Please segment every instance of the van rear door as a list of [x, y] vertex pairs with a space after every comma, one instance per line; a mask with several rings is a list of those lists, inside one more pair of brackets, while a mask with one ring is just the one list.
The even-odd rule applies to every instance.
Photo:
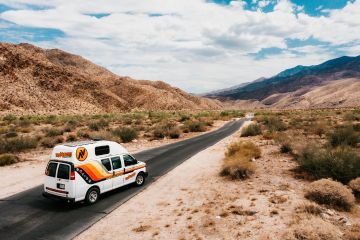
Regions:
[[55, 195], [64, 197], [73, 198], [75, 191], [75, 182], [70, 179], [75, 177], [75, 176], [71, 165], [67, 163], [54, 161], [50, 161], [47, 167], [46, 171], [46, 175], [47, 175], [45, 179], [44, 190], [49, 193]]

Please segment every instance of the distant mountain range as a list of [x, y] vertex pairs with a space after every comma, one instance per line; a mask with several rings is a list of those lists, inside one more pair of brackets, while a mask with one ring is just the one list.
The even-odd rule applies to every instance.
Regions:
[[174, 110], [197, 109], [218, 109], [222, 107], [220, 101], [194, 96], [160, 81], [135, 80], [128, 77], [121, 77], [79, 56], [56, 49], [44, 49], [28, 44], [20, 44], [0, 43], [0, 113], [37, 114], [42, 113], [61, 114], [65, 113], [82, 114], [88, 114], [135, 110]]
[[[293, 68], [285, 70], [274, 76], [269, 78], [265, 78], [248, 83], [209, 93], [203, 96], [224, 100], [229, 100], [245, 107], [264, 107], [287, 108], [335, 107], [350, 106], [359, 105], [360, 95], [360, 56], [354, 57], [346, 56], [330, 60], [318, 65], [310, 66], [297, 66]], [[327, 98], [323, 93], [317, 92], [320, 89], [324, 90], [332, 89], [328, 94], [332, 98]], [[349, 91], [343, 92], [344, 88]], [[351, 85], [351, 89], [346, 88]]]

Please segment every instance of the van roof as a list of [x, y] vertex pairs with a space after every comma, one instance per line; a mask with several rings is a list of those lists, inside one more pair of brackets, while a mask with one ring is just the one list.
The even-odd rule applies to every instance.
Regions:
[[[97, 141], [91, 140], [86, 141], [81, 141], [65, 143], [55, 146], [52, 152], [51, 157], [52, 160], [56, 160], [71, 161], [76, 163], [83, 162], [90, 159], [95, 159], [101, 157], [107, 157], [109, 156], [128, 153], [128, 151], [120, 144], [116, 142], [103, 140]], [[82, 158], [78, 157], [79, 151], [84, 153], [81, 153]]]

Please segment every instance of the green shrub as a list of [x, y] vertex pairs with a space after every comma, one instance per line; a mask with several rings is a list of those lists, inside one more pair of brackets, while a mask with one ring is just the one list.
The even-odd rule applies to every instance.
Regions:
[[173, 128], [173, 129], [169, 131], [169, 137], [173, 139], [176, 139], [180, 137], [181, 133], [179, 129], [180, 128]]
[[253, 123], [242, 129], [241, 136], [241, 137], [256, 136], [261, 134], [261, 126], [259, 124]]
[[269, 117], [265, 117], [263, 120], [264, 125], [270, 130], [268, 131], [283, 131], [287, 130], [287, 125], [278, 117], [271, 116]]
[[38, 140], [35, 138], [21, 137], [17, 137], [15, 138], [5, 139], [1, 139], [0, 142], [0, 153], [16, 152], [28, 149], [36, 148], [38, 143]]
[[98, 121], [95, 121], [91, 122], [88, 126], [90, 130], [97, 131], [98, 131], [108, 126], [109, 124], [109, 122], [102, 119]]
[[171, 122], [167, 122], [165, 123], [164, 123], [157, 125], [153, 132], [153, 137], [156, 139], [161, 139], [167, 136], [167, 137], [174, 138], [179, 138], [180, 136], [180, 131], [178, 127], [177, 128], [176, 123]]
[[68, 142], [76, 141], [77, 140], [77, 136], [73, 134], [69, 134], [66, 139], [67, 143]]
[[301, 151], [297, 159], [299, 164], [300, 168], [310, 173], [317, 178], [331, 178], [335, 180], [339, 181], [345, 184], [351, 180], [360, 176], [360, 156], [350, 148], [323, 149], [314, 146], [312, 147], [307, 147]]
[[283, 153], [292, 153], [293, 151], [291, 144], [286, 142], [287, 143], [283, 143], [280, 148], [280, 152]]
[[114, 129], [111, 133], [115, 136], [119, 137], [122, 141], [123, 142], [130, 142], [138, 137], [138, 133], [135, 129], [127, 127], [119, 127], [121, 128]]
[[62, 135], [64, 132], [64, 130], [60, 128], [48, 128], [43, 131], [45, 131], [45, 135], [48, 137], [53, 137]]
[[184, 123], [183, 129], [187, 129], [190, 132], [203, 132], [207, 130], [206, 125], [206, 123], [204, 122], [193, 120], [189, 120]]
[[360, 142], [360, 134], [354, 130], [352, 126], [347, 126], [345, 127], [341, 127], [336, 129], [330, 134], [329, 135], [328, 139], [330, 144], [334, 147], [342, 145], [356, 146], [356, 144]]
[[305, 197], [320, 204], [324, 204], [340, 209], [348, 211], [352, 208], [355, 203], [355, 198], [351, 191], [347, 187], [340, 183], [329, 179], [321, 179], [310, 184], [305, 193]]
[[14, 115], [12, 114], [8, 114], [3, 117], [3, 121], [12, 122], [16, 120], [18, 118]]
[[0, 166], [4, 166], [13, 164], [19, 162], [19, 158], [17, 156], [10, 154], [2, 154], [4, 155], [0, 155]]

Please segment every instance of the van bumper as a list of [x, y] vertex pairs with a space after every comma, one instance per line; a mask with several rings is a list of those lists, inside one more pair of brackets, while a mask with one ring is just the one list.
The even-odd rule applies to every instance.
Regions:
[[57, 200], [69, 202], [75, 202], [75, 198], [71, 198], [59, 196], [51, 194], [47, 192], [43, 191], [42, 195], [46, 198], [54, 200]]

